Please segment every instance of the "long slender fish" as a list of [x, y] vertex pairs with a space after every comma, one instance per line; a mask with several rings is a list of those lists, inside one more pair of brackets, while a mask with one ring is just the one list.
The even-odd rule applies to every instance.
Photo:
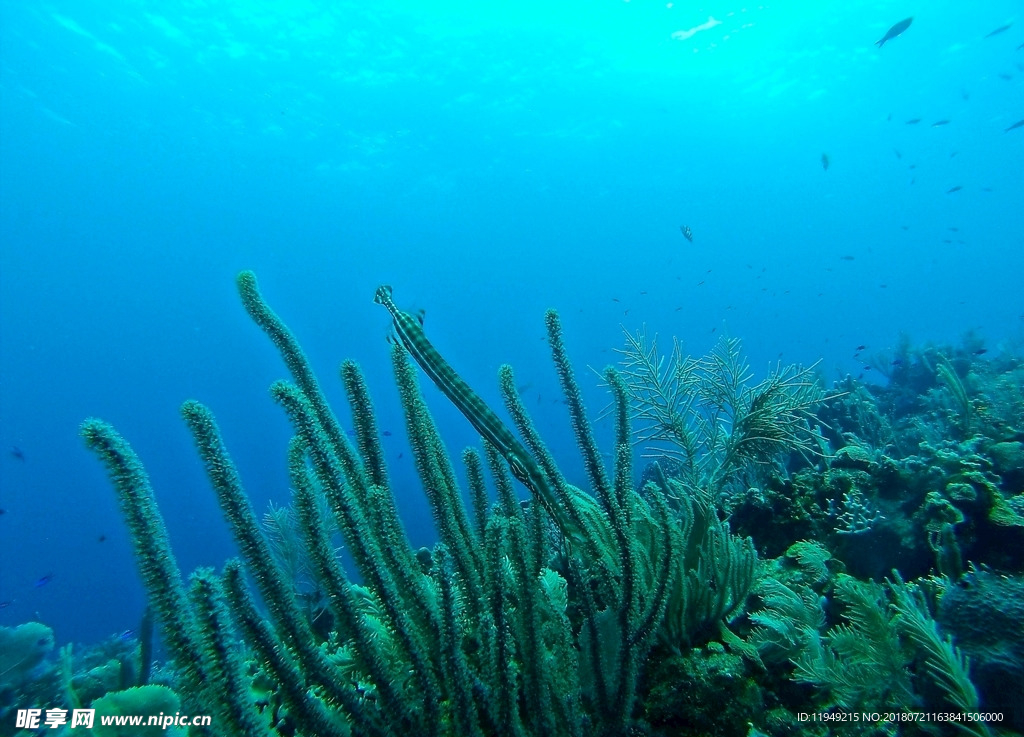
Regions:
[[429, 342], [419, 319], [397, 308], [392, 299], [392, 287], [385, 285], [376, 290], [374, 302], [383, 305], [391, 314], [394, 320], [394, 328], [403, 345], [423, 370], [471, 423], [480, 435], [494, 445], [507, 462], [513, 475], [535, 494], [565, 534], [571, 538], [581, 533], [561, 508], [545, 474], [526, 448]]
[[1004, 32], [1011, 28], [1012, 24], [1006, 24], [997, 28], [986, 35], [985, 38], [989, 38], [995, 36]]
[[875, 43], [880, 48], [888, 41], [899, 36], [908, 29], [912, 22], [913, 18], [911, 17], [899, 22], [892, 26], [880, 40]]
[[1008, 132], [1012, 130], [1024, 127], [1024, 119], [1023, 119], [1016, 122], [1007, 128], [1006, 128], [1004, 132]]

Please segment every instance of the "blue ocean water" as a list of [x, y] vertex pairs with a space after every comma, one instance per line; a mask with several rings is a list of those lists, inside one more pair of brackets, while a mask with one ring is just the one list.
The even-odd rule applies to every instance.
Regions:
[[[240, 308], [232, 279], [241, 269], [255, 269], [267, 298], [298, 335], [338, 411], [346, 416], [336, 367], [343, 358], [356, 358], [369, 376], [406, 522], [416, 544], [433, 540], [432, 524], [409, 458], [388, 361], [389, 316], [371, 300], [378, 284], [391, 283], [399, 306], [425, 310], [427, 333], [467, 380], [497, 406], [496, 369], [511, 362], [540, 428], [571, 477], [583, 474], [543, 337], [543, 310], [557, 307], [594, 417], [607, 400], [594, 369], [614, 361], [625, 328], [679, 337], [694, 354], [704, 354], [723, 332], [739, 338], [758, 373], [777, 361], [819, 365], [828, 382], [850, 373], [874, 380], [863, 357], [894, 345], [903, 331], [919, 341], [955, 342], [975, 330], [992, 349], [1022, 339], [1024, 128], [1005, 130], [1024, 117], [1024, 19], [1018, 2], [685, 3], [610, 0], [562, 3], [94, 2], [0, 3], [0, 509], [0, 625], [38, 619], [52, 625], [60, 641], [92, 641], [136, 626], [145, 603], [126, 532], [104, 471], [78, 437], [78, 423], [93, 415], [110, 421], [129, 439], [148, 467], [182, 570], [222, 563], [235, 549], [177, 410], [184, 399], [197, 398], [213, 408], [257, 510], [289, 500], [284, 451], [291, 430], [266, 388], [286, 373], [278, 354]], [[452, 451], [478, 441], [468, 423], [431, 386], [424, 389]], [[910, 29], [879, 49], [874, 44], [893, 24], [912, 15]]]

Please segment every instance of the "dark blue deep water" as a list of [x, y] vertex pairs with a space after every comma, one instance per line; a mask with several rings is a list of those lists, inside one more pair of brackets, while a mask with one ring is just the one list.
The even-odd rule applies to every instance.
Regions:
[[[117, 426], [147, 464], [182, 570], [222, 563], [235, 549], [178, 412], [181, 401], [196, 397], [214, 410], [258, 512], [290, 498], [284, 452], [291, 430], [266, 388], [286, 372], [277, 352], [241, 309], [233, 281], [241, 269], [254, 269], [267, 298], [298, 335], [345, 424], [349, 422], [336, 369], [342, 358], [356, 359], [369, 376], [403, 513], [415, 544], [432, 543], [435, 534], [409, 456], [388, 359], [389, 315], [371, 300], [378, 284], [389, 283], [404, 310], [424, 309], [428, 336], [484, 398], [499, 406], [496, 368], [511, 362], [540, 428], [571, 479], [584, 480], [544, 338], [543, 310], [557, 307], [594, 418], [608, 399], [592, 371], [614, 361], [624, 328], [678, 336], [694, 354], [704, 354], [723, 333], [740, 338], [758, 375], [777, 361], [818, 365], [828, 384], [850, 373], [877, 382], [863, 358], [909, 334], [915, 342], [954, 342], [974, 330], [992, 351], [1023, 339], [1024, 127], [1005, 131], [1024, 117], [1024, 16], [1018, 0], [712, 3], [601, 0], [590, 2], [178, 2], [0, 2], [0, 602], [0, 626], [36, 619], [53, 627], [59, 642], [90, 642], [136, 626], [145, 603], [128, 537], [105, 472], [77, 435], [80, 421], [96, 415]], [[424, 389], [451, 451], [478, 442], [469, 424], [432, 386]], [[873, 45], [893, 23], [911, 15], [912, 27], [880, 49]]]

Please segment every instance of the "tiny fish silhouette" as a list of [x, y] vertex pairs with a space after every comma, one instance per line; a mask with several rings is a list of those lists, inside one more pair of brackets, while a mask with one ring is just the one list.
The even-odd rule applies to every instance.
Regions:
[[916, 118], [908, 120], [907, 120], [905, 124], [909, 125], [913, 125], [917, 124], [921, 122], [921, 118]]
[[913, 18], [911, 17], [899, 22], [893, 25], [880, 40], [875, 43], [880, 48], [888, 41], [893, 39], [899, 36], [908, 29], [912, 22]]
[[947, 119], [943, 119], [943, 120], [936, 121], [936, 122], [932, 124], [932, 127], [937, 127], [941, 126], [948, 125], [951, 121]]
[[693, 235], [692, 231], [690, 227], [683, 224], [680, 228], [682, 234], [687, 241], [693, 243]]
[[954, 193], [961, 190], [962, 186], [958, 185], [951, 188], [946, 192], [947, 194]]
[[822, 167], [826, 172], [829, 168], [830, 164], [830, 159], [827, 153], [822, 153], [821, 158]]
[[997, 28], [986, 35], [985, 38], [993, 37], [1002, 33], [1010, 29], [1013, 24], [1007, 24]]
[[1024, 119], [1021, 119], [1010, 126], [1003, 131], [1008, 132], [1012, 130], [1024, 127]]

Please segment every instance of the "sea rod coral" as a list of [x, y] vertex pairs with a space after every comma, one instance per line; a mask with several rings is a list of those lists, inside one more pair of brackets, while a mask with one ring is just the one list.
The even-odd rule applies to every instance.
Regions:
[[[457, 374], [431, 345], [417, 320], [393, 305], [389, 288], [378, 290], [377, 300], [391, 311], [399, 339], [391, 345], [391, 355], [417, 471], [432, 508], [440, 540], [427, 555], [412, 550], [398, 514], [364, 377], [355, 362], [342, 363], [341, 376], [353, 414], [355, 443], [346, 438], [293, 334], [263, 300], [252, 272], [242, 272], [237, 283], [245, 309], [277, 346], [293, 378], [270, 388], [295, 430], [287, 455], [297, 517], [311, 568], [325, 596], [334, 627], [324, 636], [297, 599], [296, 587], [260, 526], [210, 410], [193, 400], [181, 409], [242, 555], [219, 574], [204, 569], [193, 573], [188, 588], [180, 576], [146, 471], [126, 441], [103, 420], [88, 419], [81, 428], [87, 444], [106, 465], [130, 529], [142, 578], [178, 672], [183, 708], [214, 715], [217, 735], [626, 735], [639, 725], [636, 706], [642, 666], [658, 635], [684, 550], [683, 532], [668, 505], [665, 479], [634, 489], [627, 387], [613, 369], [606, 373], [616, 406], [614, 467], [610, 475], [604, 468], [566, 354], [556, 313], [547, 313], [548, 337], [592, 489], [592, 496], [566, 482], [516, 394], [512, 369], [500, 370], [500, 390], [522, 442]], [[484, 453], [469, 448], [463, 455], [473, 508], [466, 510], [454, 469], [419, 390], [410, 354], [481, 433]], [[340, 529], [359, 581], [340, 563], [327, 531]], [[522, 504], [514, 493], [513, 476], [530, 490], [533, 503]], [[484, 468], [492, 478], [498, 502], [489, 504]], [[246, 579], [257, 589], [267, 612], [259, 610]]]

